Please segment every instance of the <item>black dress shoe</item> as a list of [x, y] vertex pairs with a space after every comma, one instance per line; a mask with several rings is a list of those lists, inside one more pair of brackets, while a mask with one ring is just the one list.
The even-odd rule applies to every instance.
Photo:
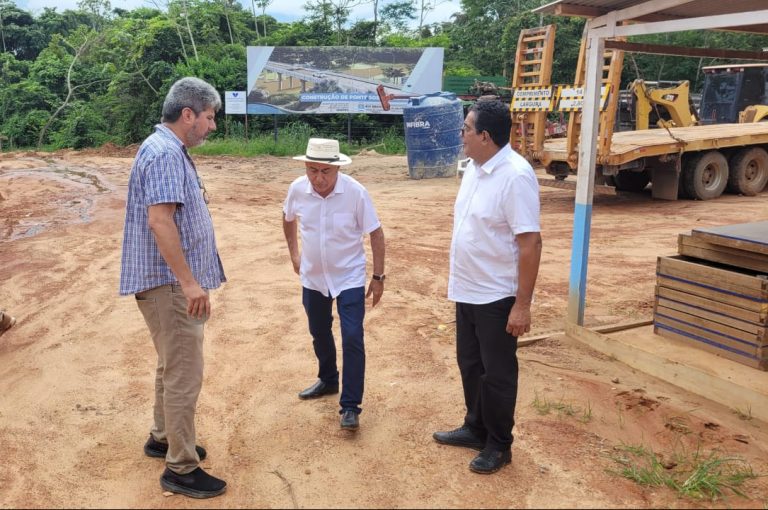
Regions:
[[486, 449], [482, 451], [470, 462], [469, 467], [471, 471], [482, 474], [492, 474], [511, 462], [511, 451], [508, 450], [504, 451]]
[[223, 493], [226, 489], [226, 482], [208, 474], [202, 468], [198, 467], [190, 473], [182, 475], [176, 473], [166, 468], [160, 479], [161, 487], [167, 491], [182, 494], [191, 497], [201, 499], [209, 498], [217, 496]]
[[443, 432], [435, 432], [433, 435], [434, 440], [440, 444], [470, 448], [478, 450], [483, 450], [485, 447], [485, 440], [474, 433], [465, 425], [454, 430]]
[[[156, 441], [152, 435], [150, 434], [149, 438], [144, 446], [144, 452], [148, 457], [165, 458], [168, 450], [168, 444]], [[200, 460], [204, 460], [207, 456], [206, 450], [200, 446], [196, 446], [195, 448]]]
[[342, 414], [340, 422], [341, 429], [357, 430], [359, 426], [359, 414], [352, 410], [345, 410]]
[[319, 379], [318, 381], [308, 388], [302, 391], [298, 394], [299, 398], [303, 400], [312, 399], [324, 396], [324, 395], [337, 394], [339, 391], [338, 383], [334, 384], [328, 384]]

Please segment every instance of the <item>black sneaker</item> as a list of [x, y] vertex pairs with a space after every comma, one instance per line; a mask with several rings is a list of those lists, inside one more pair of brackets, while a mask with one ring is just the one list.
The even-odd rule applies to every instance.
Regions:
[[439, 443], [444, 445], [464, 447], [477, 450], [481, 450], [485, 448], [485, 439], [478, 436], [474, 433], [466, 426], [463, 426], [453, 430], [449, 431], [434, 432], [433, 436], [434, 440]]
[[160, 479], [161, 486], [164, 490], [180, 494], [194, 498], [203, 499], [217, 496], [225, 492], [227, 485], [225, 481], [212, 476], [205, 472], [202, 468], [199, 467], [191, 472], [183, 475], [178, 474], [166, 468]]
[[469, 464], [469, 469], [475, 473], [486, 474], [492, 474], [511, 462], [511, 450], [502, 451], [487, 449], [485, 449], [478, 454]]
[[[168, 444], [156, 441], [152, 435], [150, 434], [149, 438], [144, 446], [144, 452], [148, 457], [161, 458], [165, 458], [168, 450]], [[201, 462], [207, 457], [207, 452], [202, 446], [196, 446], [195, 448]]]

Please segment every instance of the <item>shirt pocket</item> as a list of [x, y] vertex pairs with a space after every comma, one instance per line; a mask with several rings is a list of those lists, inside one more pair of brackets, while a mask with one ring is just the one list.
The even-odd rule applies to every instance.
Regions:
[[354, 230], [356, 224], [354, 215], [350, 213], [333, 213], [333, 229], [334, 233], [339, 234], [344, 234], [349, 233]]

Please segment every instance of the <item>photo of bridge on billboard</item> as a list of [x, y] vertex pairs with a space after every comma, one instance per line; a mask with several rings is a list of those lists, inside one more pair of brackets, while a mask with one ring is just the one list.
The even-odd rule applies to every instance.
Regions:
[[[323, 114], [344, 113], [401, 114], [408, 97], [442, 91], [443, 48], [379, 48], [357, 47], [278, 47], [248, 46], [247, 51], [247, 114]], [[385, 111], [382, 107], [376, 89], [383, 84], [385, 94], [391, 97], [391, 110]]]

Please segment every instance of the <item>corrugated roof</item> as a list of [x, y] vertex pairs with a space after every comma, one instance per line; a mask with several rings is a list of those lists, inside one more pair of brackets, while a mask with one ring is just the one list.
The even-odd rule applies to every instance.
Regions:
[[[764, 10], [768, 7], [768, 0], [692, 0], [681, 5], [671, 8], [660, 10], [652, 14], [637, 19], [634, 21], [657, 21], [674, 20]], [[568, 16], [575, 16], [591, 18], [601, 16], [610, 12], [650, 2], [647, 0], [558, 0], [533, 10], [538, 13]], [[730, 30], [768, 34], [768, 24], [726, 28]]]

